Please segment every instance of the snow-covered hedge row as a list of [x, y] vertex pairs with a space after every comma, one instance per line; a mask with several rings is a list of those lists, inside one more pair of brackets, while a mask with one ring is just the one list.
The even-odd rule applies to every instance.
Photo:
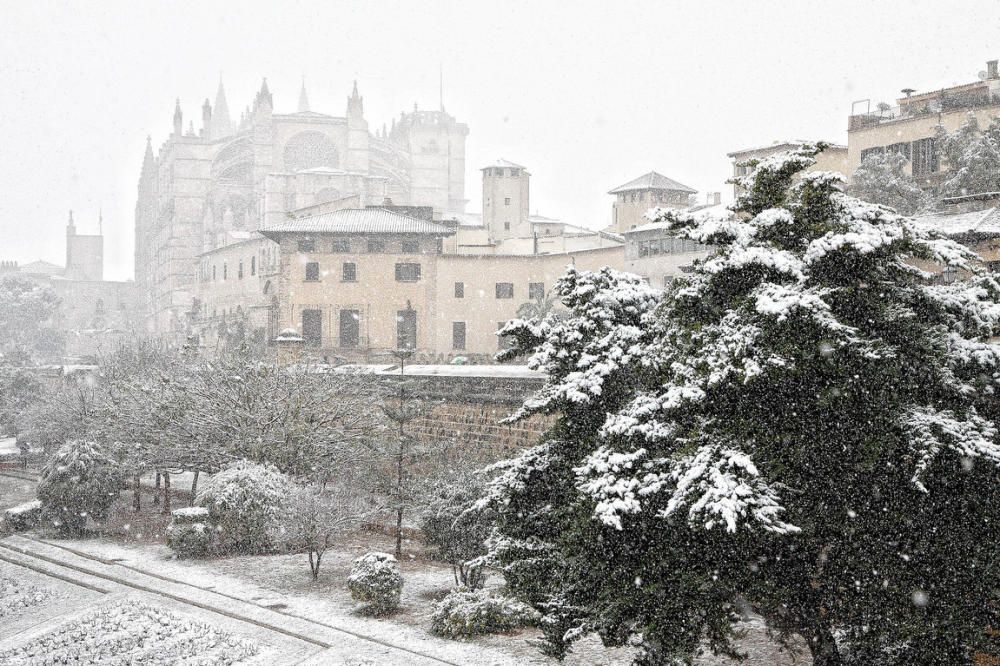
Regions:
[[185, 558], [207, 556], [216, 549], [216, 527], [210, 522], [209, 510], [204, 507], [195, 506], [172, 510], [172, 520], [166, 531], [166, 542], [168, 547], [175, 552], [178, 557]]
[[[20, 579], [0, 574], [0, 620], [9, 617], [16, 617], [30, 608], [37, 606], [55, 598], [61, 597], [63, 595], [52, 588], [35, 586]], [[7, 663], [1, 659], [0, 663]]]
[[540, 619], [540, 614], [529, 605], [502, 595], [494, 591], [480, 590], [473, 591], [455, 590], [435, 605], [431, 622], [431, 629], [434, 634], [450, 638], [505, 632], [520, 626], [533, 624]]
[[354, 599], [364, 604], [363, 611], [372, 615], [382, 615], [395, 610], [399, 604], [403, 583], [397, 560], [390, 554], [378, 552], [370, 552], [356, 559], [353, 564], [348, 579], [348, 587]]
[[122, 600], [98, 609], [20, 647], [0, 653], [0, 663], [9, 666], [23, 666], [39, 664], [141, 664], [228, 665], [237, 664], [259, 653], [260, 648], [253, 642], [237, 638], [212, 626], [133, 600]]
[[23, 531], [37, 526], [41, 519], [42, 507], [41, 501], [37, 500], [33, 500], [8, 509], [3, 513], [4, 523], [11, 531]]

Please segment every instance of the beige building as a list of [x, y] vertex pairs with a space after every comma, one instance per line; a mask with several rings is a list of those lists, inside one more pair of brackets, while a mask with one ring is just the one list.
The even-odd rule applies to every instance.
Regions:
[[609, 191], [615, 198], [612, 210], [612, 224], [605, 230], [619, 234], [646, 224], [648, 220], [646, 216], [647, 211], [655, 207], [686, 209], [692, 204], [692, 197], [697, 191], [672, 179], [653, 171]]
[[905, 96], [896, 100], [895, 106], [879, 103], [873, 110], [869, 100], [861, 101], [865, 110], [855, 113], [853, 108], [848, 120], [848, 174], [853, 174], [866, 156], [875, 152], [891, 151], [901, 153], [909, 162], [907, 170], [922, 187], [928, 188], [938, 184], [947, 167], [937, 149], [935, 137], [939, 127], [949, 132], [959, 128], [971, 114], [976, 117], [982, 128], [986, 127], [994, 116], [1000, 115], [1000, 73], [997, 60], [990, 60], [978, 81], [923, 93], [919, 93], [909, 88], [903, 89]]

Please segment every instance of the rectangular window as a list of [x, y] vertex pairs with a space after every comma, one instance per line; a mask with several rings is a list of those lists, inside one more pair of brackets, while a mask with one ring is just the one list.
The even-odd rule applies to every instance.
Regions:
[[347, 239], [340, 239], [338, 240], [333, 240], [331, 250], [335, 253], [349, 253], [351, 250], [350, 245], [350, 241]]
[[464, 298], [464, 282], [454, 282], [454, 298]]
[[256, 256], [252, 256], [251, 259], [250, 268], [250, 272], [251, 276], [257, 275], [256, 274]]
[[402, 243], [402, 252], [405, 254], [416, 254], [420, 252], [419, 241], [411, 240], [403, 240]]
[[395, 266], [395, 280], [401, 282], [415, 282], [419, 280], [421, 275], [421, 265], [416, 263], [397, 263]]
[[466, 322], [453, 322], [453, 339], [452, 346], [453, 350], [466, 350]]
[[416, 349], [417, 327], [416, 312], [411, 309], [397, 311], [397, 349]]
[[370, 253], [381, 253], [385, 252], [385, 244], [383, 240], [377, 239], [369, 239], [367, 242], [367, 251]]
[[539, 283], [533, 282], [528, 285], [529, 300], [543, 300], [545, 295], [544, 283]]
[[939, 167], [935, 141], [934, 137], [915, 141], [912, 144], [912, 159], [911, 163], [913, 176], [921, 176], [936, 173]]
[[[513, 345], [513, 339], [508, 335], [498, 335], [498, 349], [503, 350], [510, 349]], [[498, 333], [506, 324], [506, 322], [500, 322], [497, 326]]]
[[239, 260], [238, 267], [238, 279], [243, 279], [244, 275], [243, 262]]
[[357, 268], [355, 263], [351, 262], [345, 262], [342, 267], [342, 281], [347, 282], [353, 282], [357, 281]]
[[506, 197], [504, 202], [506, 206], [509, 206], [511, 202], [511, 198], [507, 197]]
[[497, 299], [512, 299], [514, 292], [513, 283], [496, 283], [495, 287]]
[[506, 230], [510, 230], [510, 223], [509, 221], [505, 221], [504, 224], [504, 229]]
[[320, 278], [319, 262], [308, 262], [305, 266], [305, 281], [318, 281]]
[[306, 309], [302, 311], [302, 335], [306, 345], [312, 347], [320, 347], [322, 344], [322, 311], [317, 309]]
[[306, 240], [299, 240], [297, 243], [297, 248], [299, 252], [311, 252], [315, 251], [315, 241], [310, 239]]
[[343, 348], [354, 348], [358, 346], [360, 337], [360, 311], [356, 310], [340, 310], [340, 342], [339, 346]]

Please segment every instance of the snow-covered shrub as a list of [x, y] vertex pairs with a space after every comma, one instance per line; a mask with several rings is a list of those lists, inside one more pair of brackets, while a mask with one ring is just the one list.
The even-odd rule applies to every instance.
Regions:
[[270, 534], [276, 522], [280, 519], [285, 499], [292, 493], [293, 485], [287, 476], [273, 467], [244, 461], [240, 461], [215, 474], [199, 493], [196, 499], [197, 505], [208, 509], [211, 521], [218, 529], [219, 545], [222, 550], [244, 554], [265, 553], [274, 549]]
[[200, 664], [225, 665], [237, 664], [259, 653], [261, 648], [253, 642], [238, 638], [211, 625], [134, 600], [121, 600], [104, 606], [61, 626], [53, 632], [41, 635], [20, 647], [0, 652], [0, 662], [6, 666], [25, 666], [39, 664]]
[[533, 624], [540, 619], [540, 614], [529, 605], [493, 591], [481, 590], [472, 591], [464, 590], [455, 590], [435, 605], [431, 621], [432, 633], [449, 638], [505, 632], [520, 626]]
[[38, 500], [32, 500], [8, 509], [4, 513], [4, 523], [11, 531], [22, 531], [33, 528], [40, 522], [42, 511], [42, 503]]
[[364, 612], [374, 615], [382, 615], [393, 611], [398, 607], [403, 585], [403, 580], [396, 558], [389, 554], [378, 552], [370, 552], [356, 559], [353, 564], [348, 579], [348, 587], [354, 599], [364, 604]]
[[123, 476], [117, 464], [94, 442], [79, 440], [71, 440], [61, 447], [43, 468], [37, 491], [38, 498], [41, 502], [43, 517], [64, 533], [78, 533], [83, 531], [88, 516], [103, 521], [122, 488]]
[[482, 587], [485, 582], [485, 571], [475, 560], [487, 554], [486, 541], [492, 527], [491, 512], [487, 508], [478, 509], [473, 506], [482, 493], [482, 486], [471, 480], [442, 485], [421, 516], [421, 530], [427, 542], [435, 547], [440, 558], [452, 565], [456, 584], [472, 589]]
[[204, 557], [213, 551], [215, 538], [215, 528], [209, 521], [209, 510], [203, 507], [187, 507], [172, 511], [172, 520], [166, 531], [166, 544], [174, 551], [178, 557]]

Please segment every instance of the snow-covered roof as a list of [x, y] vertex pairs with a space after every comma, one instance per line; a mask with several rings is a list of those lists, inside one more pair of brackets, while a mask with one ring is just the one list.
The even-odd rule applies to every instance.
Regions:
[[423, 234], [445, 236], [454, 232], [442, 225], [381, 208], [365, 208], [363, 209], [344, 209], [275, 223], [261, 229], [260, 233], [269, 238], [286, 233], [334, 233], [345, 234], [356, 233], [379, 234]]
[[[720, 203], [707, 206], [694, 207], [685, 211], [693, 214], [695, 218], [700, 220], [710, 218], [727, 219], [735, 215], [729, 210], [728, 204]], [[643, 232], [661, 230], [665, 230], [669, 228], [669, 223], [659, 222], [651, 222], [623, 232], [626, 235]]]
[[919, 216], [914, 219], [916, 223], [926, 228], [933, 229], [947, 235], [959, 235], [972, 233], [985, 234], [1000, 234], [1000, 212], [995, 206], [984, 210], [970, 212], [947, 214], [938, 213]]
[[479, 170], [483, 170], [493, 168], [508, 168], [527, 169], [522, 165], [517, 164], [502, 158], [500, 158], [494, 162], [483, 167]]
[[44, 260], [39, 260], [19, 266], [19, 272], [31, 274], [57, 275], [62, 273], [65, 269], [61, 266]]
[[[478, 377], [489, 378], [505, 378], [544, 379], [545, 375], [538, 371], [530, 370], [526, 365], [476, 365], [442, 364], [427, 365], [417, 364], [406, 364], [402, 374], [406, 376]], [[399, 365], [367, 364], [349, 364], [332, 368], [333, 372], [341, 372], [346, 373], [355, 372], [378, 375], [401, 375]]]
[[[726, 156], [730, 158], [751, 153], [774, 149], [789, 148], [799, 148], [806, 144], [814, 144], [819, 141], [791, 140], [785, 140], [783, 141], [776, 141], [771, 144], [742, 149], [728, 153]], [[830, 142], [827, 142], [831, 148], [846, 150], [847, 146]]]
[[672, 179], [654, 171], [650, 172], [618, 187], [608, 192], [610, 194], [639, 190], [646, 190], [650, 189], [657, 190], [679, 191], [696, 194], [697, 190], [682, 184]]

